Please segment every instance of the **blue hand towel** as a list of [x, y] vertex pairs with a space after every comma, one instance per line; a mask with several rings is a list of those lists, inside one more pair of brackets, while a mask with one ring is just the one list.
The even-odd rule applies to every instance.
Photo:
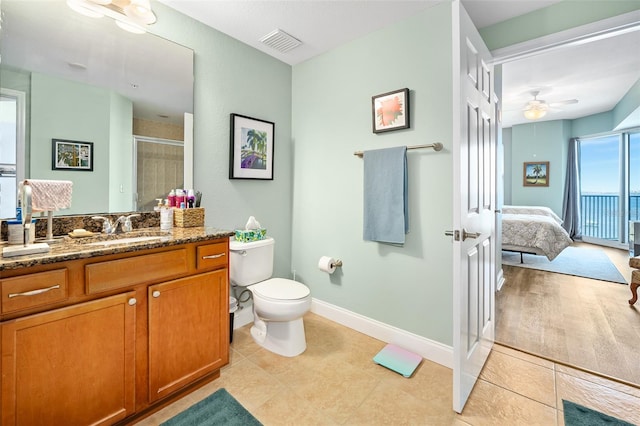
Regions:
[[364, 223], [363, 236], [364, 240], [375, 241], [392, 244], [402, 245], [405, 241], [405, 235], [409, 230], [408, 204], [406, 146], [393, 148], [365, 151], [363, 155], [364, 165]]

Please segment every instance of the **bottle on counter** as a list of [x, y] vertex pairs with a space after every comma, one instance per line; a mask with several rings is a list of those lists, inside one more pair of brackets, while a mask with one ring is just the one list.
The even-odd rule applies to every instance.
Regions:
[[162, 207], [160, 210], [160, 229], [166, 231], [172, 230], [173, 226], [173, 207]]
[[172, 189], [169, 193], [168, 197], [169, 203], [169, 207], [173, 207], [176, 206], [176, 194], [174, 190]]
[[195, 194], [193, 189], [189, 189], [187, 192], [187, 207], [190, 208], [194, 208], [195, 206]]

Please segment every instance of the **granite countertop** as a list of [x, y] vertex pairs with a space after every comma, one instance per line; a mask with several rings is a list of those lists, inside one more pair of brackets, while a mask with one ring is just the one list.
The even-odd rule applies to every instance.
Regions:
[[[48, 264], [77, 259], [131, 252], [167, 246], [225, 238], [235, 235], [233, 231], [209, 227], [201, 227], [181, 228], [175, 227], [170, 231], [162, 231], [158, 228], [136, 229], [125, 234], [112, 235], [100, 234], [82, 238], [73, 238], [69, 236], [55, 237], [55, 242], [49, 243], [50, 252], [11, 257], [0, 257], [0, 271], [23, 268], [44, 264]], [[132, 242], [116, 243], [120, 239], [136, 238], [137, 237], [159, 237], [154, 239]], [[0, 244], [0, 248], [7, 246], [5, 242]]]

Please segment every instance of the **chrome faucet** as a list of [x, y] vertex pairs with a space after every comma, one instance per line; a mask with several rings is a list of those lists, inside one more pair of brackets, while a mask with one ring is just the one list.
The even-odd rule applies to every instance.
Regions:
[[134, 214], [127, 216], [121, 216], [117, 218], [115, 222], [112, 223], [108, 218], [101, 216], [95, 216], [91, 219], [98, 220], [103, 220], [103, 225], [102, 232], [106, 234], [115, 234], [117, 231], [118, 225], [121, 225], [122, 232], [128, 232], [132, 231], [133, 227], [131, 221], [132, 218], [140, 216], [139, 214]]

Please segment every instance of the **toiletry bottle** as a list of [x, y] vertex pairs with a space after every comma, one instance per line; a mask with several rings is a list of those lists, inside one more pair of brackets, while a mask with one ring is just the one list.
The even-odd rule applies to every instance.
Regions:
[[193, 208], [195, 205], [195, 194], [193, 189], [189, 189], [187, 192], [187, 204], [188, 208]]
[[176, 189], [175, 192], [175, 204], [174, 204], [176, 208], [181, 208], [180, 206], [183, 201], [184, 196], [183, 191], [182, 189]]
[[172, 189], [169, 193], [168, 197], [169, 203], [169, 207], [173, 207], [176, 206], [176, 194], [174, 190]]
[[160, 211], [161, 208], [163, 208], [162, 200], [161, 198], [156, 198], [157, 204], [158, 205], [154, 206], [154, 211]]
[[170, 231], [173, 227], [173, 208], [169, 207], [169, 208], [162, 207], [160, 210], [160, 229], [164, 231]]

